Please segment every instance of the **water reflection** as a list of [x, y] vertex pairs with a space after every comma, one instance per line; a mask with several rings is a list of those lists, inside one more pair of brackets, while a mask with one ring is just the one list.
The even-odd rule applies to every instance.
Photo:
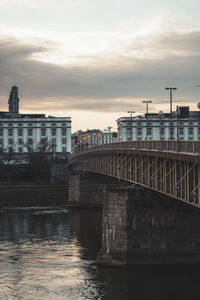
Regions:
[[70, 230], [69, 223], [69, 215], [67, 210], [33, 209], [11, 209], [0, 211], [0, 267], [1, 271], [0, 276], [0, 299], [95, 299], [99, 299], [99, 292], [93, 281], [93, 273], [96, 268], [91, 259], [87, 261], [81, 257], [83, 251], [77, 238], [76, 230]]
[[176, 266], [168, 268], [159, 268], [127, 269], [96, 266], [95, 257], [100, 245], [101, 213], [97, 210], [68, 211], [64, 209], [36, 208], [27, 209], [10, 209], [0, 210], [0, 299], [11, 300], [17, 299], [24, 300], [31, 299], [64, 300], [129, 300], [152, 299], [171, 300], [200, 299], [199, 289], [200, 279], [199, 267], [194, 268]]

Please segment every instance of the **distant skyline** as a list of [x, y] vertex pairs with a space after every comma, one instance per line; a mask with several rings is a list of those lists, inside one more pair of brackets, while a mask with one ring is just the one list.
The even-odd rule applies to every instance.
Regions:
[[149, 108], [149, 112], [169, 111], [169, 104], [165, 101], [169, 100], [169, 93], [165, 90], [165, 86], [174, 86], [178, 88], [174, 95], [174, 103], [173, 110], [177, 105], [189, 105], [193, 110], [200, 101], [200, 88], [195, 88], [195, 85], [200, 85], [199, 51], [200, 47], [200, 0], [142, 0], [138, 1], [130, 0], [47, 0], [0, 0], [0, 96], [1, 110], [7, 110], [7, 103], [11, 86], [15, 83], [19, 88], [20, 108], [21, 112], [45, 113], [51, 115], [72, 117], [72, 130], [98, 128], [103, 129], [110, 125], [116, 130], [116, 119], [123, 116], [128, 116], [127, 110], [134, 110], [139, 114], [145, 112], [145, 107], [142, 101], [147, 99], [153, 101]]

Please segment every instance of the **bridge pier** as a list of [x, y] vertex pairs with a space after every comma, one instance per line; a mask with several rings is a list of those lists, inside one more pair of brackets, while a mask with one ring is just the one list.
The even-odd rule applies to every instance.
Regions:
[[200, 210], [178, 200], [173, 199], [152, 191], [137, 186], [134, 188], [118, 188], [114, 187], [108, 188], [104, 194], [103, 208], [102, 237], [102, 245], [98, 255], [97, 261], [102, 264], [117, 265], [161, 264], [200, 262]]
[[87, 172], [70, 171], [69, 176], [69, 187], [68, 204], [72, 206], [83, 207], [95, 207], [102, 206], [104, 194], [105, 186], [109, 185], [110, 184], [116, 184], [116, 179], [114, 178], [98, 174]]

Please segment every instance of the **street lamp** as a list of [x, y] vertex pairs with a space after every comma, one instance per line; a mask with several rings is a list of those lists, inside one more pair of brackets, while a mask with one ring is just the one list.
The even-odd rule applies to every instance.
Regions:
[[178, 89], [175, 87], [166, 87], [165, 90], [169, 90], [170, 92], [170, 137], [171, 141], [173, 139], [172, 128], [172, 93], [175, 89], [176, 90]]
[[149, 100], [143, 100], [145, 101], [141, 101], [146, 104], [146, 121], [147, 119], [146, 124], [146, 134], [148, 140], [148, 105], [153, 102]]
[[139, 117], [137, 117], [135, 118], [136, 122], [136, 131], [135, 138], [137, 142], [138, 139], [138, 125]]
[[129, 114], [130, 112], [131, 122], [131, 140], [133, 140], [132, 126], [132, 114], [136, 112], [134, 111], [128, 111]]
[[161, 119], [163, 116], [164, 115], [163, 111], [159, 111], [158, 116], [159, 114], [160, 122], [160, 140], [162, 140], [162, 136], [161, 127], [162, 123], [161, 125]]
[[107, 127], [107, 128], [109, 132], [109, 141], [111, 144], [111, 131], [112, 127], [110, 126]]

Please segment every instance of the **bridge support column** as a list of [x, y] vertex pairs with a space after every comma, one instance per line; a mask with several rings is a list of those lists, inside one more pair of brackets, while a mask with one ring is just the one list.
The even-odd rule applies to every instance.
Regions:
[[87, 172], [80, 172], [70, 171], [69, 176], [69, 187], [68, 204], [73, 206], [82, 207], [80, 206], [89, 207], [93, 207], [102, 206], [103, 199], [104, 195], [103, 191], [104, 191], [106, 185], [115, 181], [114, 180], [113, 178], [97, 174], [95, 174]]
[[102, 241], [101, 249], [99, 252], [97, 261], [102, 264], [121, 265], [154, 264], [187, 263], [196, 262], [200, 262], [200, 210], [178, 200], [166, 197], [158, 193], [150, 191], [146, 189], [136, 187], [131, 189], [125, 188], [110, 188], [105, 192], [103, 206]]

